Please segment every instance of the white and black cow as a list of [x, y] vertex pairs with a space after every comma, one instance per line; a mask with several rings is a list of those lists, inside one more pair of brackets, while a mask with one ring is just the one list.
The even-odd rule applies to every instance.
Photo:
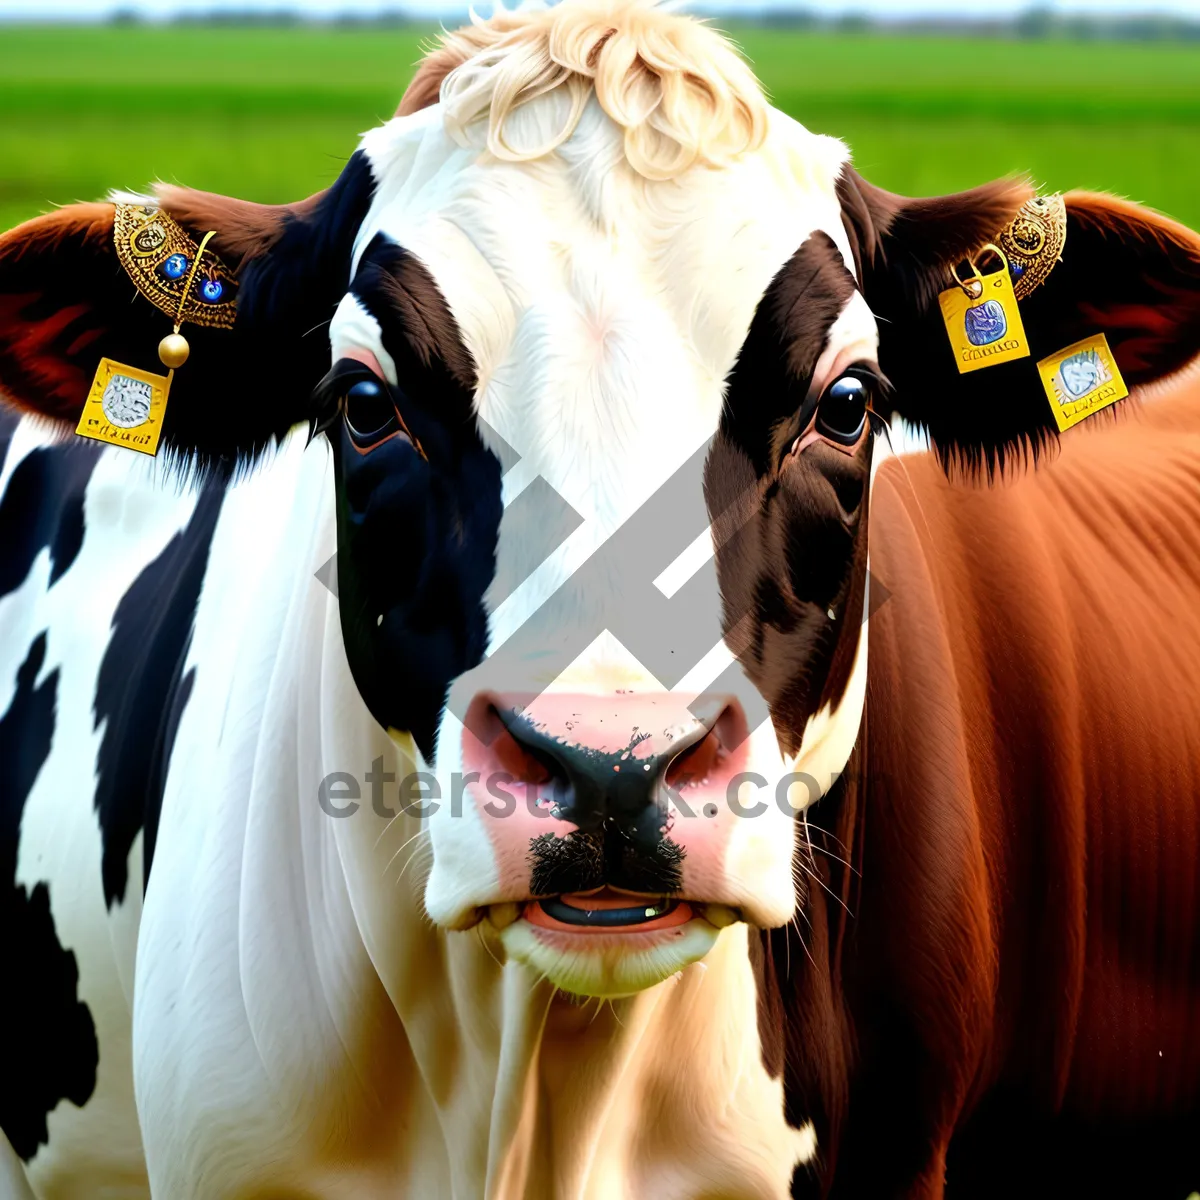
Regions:
[[[41, 1197], [724, 1197], [942, 1195], [951, 1138], [997, 1075], [1003, 1052], [976, 1036], [992, 955], [957, 925], [971, 822], [935, 765], [977, 692], [964, 684], [982, 643], [964, 636], [953, 673], [917, 669], [944, 641], [920, 624], [887, 625], [867, 705], [867, 618], [885, 596], [867, 574], [868, 495], [887, 419], [923, 425], [946, 463], [987, 474], [1052, 442], [1054, 426], [1033, 362], [1101, 328], [1134, 386], [1178, 370], [1197, 350], [1197, 239], [1132, 204], [1070, 196], [1066, 256], [1023, 308], [1034, 357], [959, 378], [935, 310], [951, 264], [995, 239], [1033, 193], [1016, 181], [925, 202], [880, 193], [851, 169], [845, 147], [768, 108], [748, 68], [706, 27], [635, 0], [567, 0], [557, 8], [505, 13], [448, 38], [424, 63], [396, 119], [371, 132], [330, 190], [295, 206], [265, 207], [167, 186], [150, 201], [218, 254], [238, 287], [234, 329], [186, 328], [193, 354], [174, 379], [159, 461], [69, 437], [100, 355], [147, 368], [170, 321], [137, 292], [113, 251], [114, 202], [67, 207], [0, 237], [0, 385], [9, 401], [0, 486], [0, 930], [4, 952], [0, 1105], [11, 1183]], [[838, 855], [862, 864], [863, 932], [824, 898], [856, 899]], [[805, 813], [823, 795], [817, 817], [846, 843], [813, 858]], [[886, 805], [862, 788], [869, 745], [892, 776]], [[1186, 1117], [1197, 1093], [1190, 1066], [1165, 1109]], [[1003, 755], [963, 777], [1005, 780]], [[922, 772], [897, 765], [904, 746], [923, 747]], [[887, 585], [902, 598], [901, 553]]]

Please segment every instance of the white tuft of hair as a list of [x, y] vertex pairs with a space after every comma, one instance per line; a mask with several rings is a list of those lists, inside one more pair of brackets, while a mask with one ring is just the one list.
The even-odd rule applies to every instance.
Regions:
[[[516, 10], [499, 9], [486, 20], [473, 14], [471, 26], [445, 34], [431, 59], [457, 64], [442, 79], [439, 94], [447, 130], [460, 144], [469, 144], [469, 130], [486, 120], [487, 151], [502, 161], [526, 161], [546, 156], [571, 138], [591, 96], [623, 132], [625, 156], [634, 170], [653, 181], [675, 178], [696, 164], [721, 166], [762, 145], [767, 133], [768, 107], [756, 77], [728, 40], [699, 20], [661, 8], [655, 0], [565, 0], [551, 7], [527, 5]], [[534, 139], [509, 137], [510, 120], [521, 106], [548, 95], [559, 97], [558, 118]]]

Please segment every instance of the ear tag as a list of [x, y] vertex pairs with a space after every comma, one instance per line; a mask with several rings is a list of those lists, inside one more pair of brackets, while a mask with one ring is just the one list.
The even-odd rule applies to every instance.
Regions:
[[[187, 363], [191, 348], [180, 330], [185, 318], [222, 328], [232, 328], [232, 313], [226, 312], [214, 316], [192, 315], [188, 304], [201, 262], [215, 231], [209, 231], [189, 258], [192, 245], [186, 235], [163, 214], [140, 206], [116, 205], [114, 233], [119, 259], [139, 290], [161, 308], [166, 302], [160, 292], [172, 283], [182, 282], [177, 295], [170, 295], [170, 303], [176, 307], [173, 332], [160, 339], [158, 356], [169, 372], [164, 377], [105, 358], [101, 358], [76, 429], [78, 435], [154, 456], [157, 451], [174, 371]], [[224, 285], [213, 273], [198, 294], [216, 304], [224, 294]], [[130, 267], [130, 254], [150, 272], [143, 277], [142, 267]], [[156, 266], [148, 265], [156, 254], [160, 260]], [[124, 227], [133, 219], [132, 233]]]
[[173, 373], [162, 376], [128, 366], [107, 358], [101, 358], [76, 430], [78, 435], [150, 455], [156, 454]]
[[939, 294], [939, 303], [960, 375], [998, 364], [1027, 357], [1030, 353], [1006, 257], [999, 247], [989, 244], [983, 248], [992, 251], [1001, 260], [1000, 270], [984, 276], [972, 260], [973, 276], [964, 282], [953, 268], [955, 286]]
[[1040, 361], [1038, 369], [1059, 430], [1065, 431], [1091, 415], [1130, 395], [1105, 336], [1101, 333], [1082, 340]]

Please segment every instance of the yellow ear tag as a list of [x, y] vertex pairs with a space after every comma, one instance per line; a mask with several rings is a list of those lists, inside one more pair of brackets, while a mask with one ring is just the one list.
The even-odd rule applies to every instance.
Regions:
[[[216, 303], [222, 295], [226, 284], [214, 273], [203, 290], [201, 300], [190, 300], [200, 265], [214, 231], [207, 232], [192, 255], [193, 244], [185, 233], [163, 213], [140, 206], [116, 205], [114, 236], [120, 262], [139, 291], [161, 309], [176, 308], [173, 332], [160, 339], [158, 357], [168, 371], [164, 377], [105, 358], [101, 358], [76, 429], [77, 435], [156, 456], [174, 371], [187, 363], [191, 348], [180, 332], [184, 319], [219, 328], [232, 328], [235, 312], [228, 301], [205, 314], [203, 301]], [[177, 284], [179, 289], [169, 295], [169, 306], [162, 294]], [[124, 227], [132, 219], [132, 232]]]
[[971, 263], [973, 276], [965, 281], [960, 279], [956, 268], [952, 269], [956, 285], [939, 295], [939, 302], [959, 373], [963, 374], [1029, 356], [1030, 352], [1012, 282], [1007, 258], [997, 245], [988, 244], [984, 249], [993, 251], [1002, 264], [1000, 270], [985, 276]]
[[173, 371], [162, 376], [124, 365], [107, 358], [101, 358], [76, 430], [79, 435], [151, 455], [156, 454]]
[[1065, 431], [1091, 415], [1128, 396], [1128, 391], [1104, 334], [1098, 334], [1082, 340], [1040, 361], [1038, 369], [1059, 430]]

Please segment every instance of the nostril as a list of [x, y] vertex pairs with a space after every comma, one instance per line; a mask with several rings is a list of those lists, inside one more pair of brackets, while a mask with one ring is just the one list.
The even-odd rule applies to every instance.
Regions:
[[492, 745], [492, 752], [499, 767], [512, 776], [515, 782], [534, 784], [547, 784], [559, 774], [536, 752], [518, 740], [509, 729], [503, 729], [496, 737]]
[[469, 760], [471, 768], [508, 774], [509, 782], [541, 785], [563, 778], [563, 773], [544, 745], [531, 743], [530, 735], [535, 732], [517, 708], [505, 704], [503, 700], [495, 695], [481, 694], [472, 702], [464, 722], [464, 761]]
[[741, 705], [735, 699], [725, 703], [703, 737], [687, 746], [672, 759], [665, 774], [665, 781], [668, 786], [676, 788], [699, 785], [727, 768], [732, 757], [748, 736], [748, 725]]
[[699, 784], [709, 777], [722, 763], [724, 756], [723, 747], [716, 733], [710, 729], [703, 738], [680, 753], [670, 762], [665, 775], [665, 781], [669, 787], [678, 788]]

